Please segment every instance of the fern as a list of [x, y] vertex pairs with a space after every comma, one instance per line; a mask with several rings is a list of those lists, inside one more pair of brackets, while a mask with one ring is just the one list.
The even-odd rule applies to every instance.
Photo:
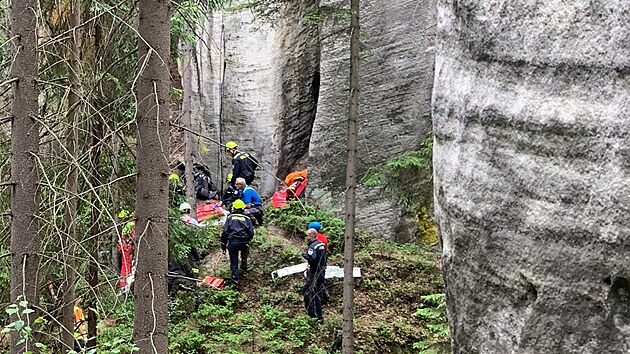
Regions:
[[420, 296], [425, 307], [418, 309], [412, 316], [422, 319], [427, 333], [424, 336], [421, 341], [414, 343], [413, 348], [419, 350], [421, 354], [434, 354], [449, 353], [449, 330], [446, 317], [445, 294], [441, 293]]
[[428, 319], [436, 319], [440, 318], [443, 314], [443, 312], [436, 308], [421, 308], [423, 309], [419, 309], [412, 315], [414, 316], [423, 318]]
[[429, 303], [435, 305], [445, 305], [445, 294], [441, 293], [435, 293], [437, 294], [433, 294], [422, 296], [421, 295], [421, 300], [425, 302], [425, 303]]

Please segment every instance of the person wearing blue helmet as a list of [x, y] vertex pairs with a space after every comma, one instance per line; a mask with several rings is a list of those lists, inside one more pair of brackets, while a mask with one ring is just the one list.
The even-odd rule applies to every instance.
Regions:
[[330, 253], [329, 247], [329, 243], [328, 239], [324, 234], [320, 232], [322, 227], [320, 222], [316, 221], [313, 221], [308, 224], [307, 230], [312, 228], [316, 230], [317, 230], [318, 234], [317, 235], [317, 240], [324, 244], [325, 248], [328, 253]]
[[[321, 223], [318, 221], [311, 221], [308, 225], [308, 229], [314, 229], [317, 231], [317, 235], [316, 240], [322, 243], [327, 255], [331, 254], [330, 253], [329, 244], [328, 238], [324, 234], [320, 232], [321, 230]], [[330, 295], [328, 290], [324, 282], [324, 274], [322, 274], [322, 278], [318, 281], [319, 288], [322, 295], [322, 303], [327, 303], [330, 299]]]
[[319, 232], [321, 229], [321, 223], [317, 221], [312, 221], [308, 224], [308, 228], [313, 228], [317, 230]]
[[306, 232], [306, 236], [308, 243], [308, 249], [301, 254], [308, 262], [308, 269], [306, 282], [301, 292], [304, 297], [304, 303], [308, 316], [316, 318], [320, 324], [324, 324], [323, 312], [322, 314], [323, 291], [324, 287], [323, 282], [325, 277], [326, 265], [328, 256], [323, 243], [317, 240], [317, 230], [313, 228], [309, 228]]

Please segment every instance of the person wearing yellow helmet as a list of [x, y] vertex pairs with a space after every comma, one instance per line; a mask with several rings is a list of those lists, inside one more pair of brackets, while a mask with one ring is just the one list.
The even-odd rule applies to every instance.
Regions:
[[233, 141], [228, 141], [230, 142], [227, 142], [225, 146], [226, 146], [226, 151], [235, 150], [238, 148], [238, 144], [237, 143]]
[[247, 260], [249, 253], [249, 244], [254, 235], [254, 229], [251, 219], [243, 214], [246, 204], [238, 198], [232, 205], [233, 212], [227, 218], [223, 230], [221, 238], [221, 248], [224, 254], [229, 251], [231, 277], [233, 284], [238, 287], [240, 285], [238, 268], [239, 252], [241, 260], [241, 271], [244, 272], [247, 270]]
[[232, 158], [232, 163], [233, 167], [232, 172], [232, 176], [229, 181], [229, 184], [233, 186], [235, 185], [236, 178], [244, 178], [247, 182], [247, 184], [251, 184], [255, 177], [255, 171], [259, 164], [257, 159], [252, 154], [238, 151], [238, 144], [233, 141], [229, 141], [226, 145], [226, 151]]
[[171, 173], [168, 177], [169, 185], [169, 207], [174, 208], [178, 207], [179, 204], [185, 200], [185, 187], [182, 178], [184, 165], [181, 162], [177, 161], [177, 165], [171, 169]]
[[233, 210], [241, 212], [245, 209], [246, 205], [242, 200], [238, 199], [232, 205]]

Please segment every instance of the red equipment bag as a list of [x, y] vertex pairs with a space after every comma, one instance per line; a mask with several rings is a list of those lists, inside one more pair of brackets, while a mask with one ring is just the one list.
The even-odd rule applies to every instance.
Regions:
[[281, 208], [289, 205], [286, 201], [287, 193], [287, 192], [283, 190], [274, 193], [272, 197], [272, 206], [275, 208]]
[[226, 283], [224, 279], [210, 276], [208, 276], [202, 281], [208, 286], [216, 289], [220, 289], [224, 287]]

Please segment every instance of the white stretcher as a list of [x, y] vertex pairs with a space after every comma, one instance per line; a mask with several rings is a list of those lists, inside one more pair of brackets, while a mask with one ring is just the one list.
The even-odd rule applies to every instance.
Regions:
[[[305, 272], [308, 268], [308, 262], [300, 264], [282, 268], [274, 271], [271, 274], [273, 280], [280, 278], [291, 275]], [[325, 276], [326, 279], [335, 278], [344, 278], [344, 272], [343, 268], [336, 266], [327, 266]], [[353, 267], [353, 278], [361, 278], [361, 268], [357, 267]]]

